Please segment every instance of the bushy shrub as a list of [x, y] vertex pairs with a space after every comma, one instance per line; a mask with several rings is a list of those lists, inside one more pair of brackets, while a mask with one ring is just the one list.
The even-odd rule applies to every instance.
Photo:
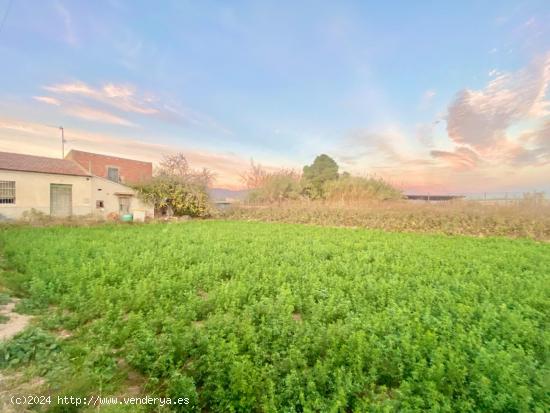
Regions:
[[400, 199], [402, 196], [401, 192], [383, 180], [374, 178], [352, 176], [346, 175], [337, 180], [332, 180], [325, 183], [324, 188], [326, 200], [348, 202], [376, 200], [385, 200]]
[[156, 209], [169, 208], [175, 216], [182, 216], [186, 215], [194, 217], [209, 217], [212, 213], [212, 209], [206, 187], [196, 183], [190, 182], [185, 182], [184, 180], [169, 176], [159, 176], [146, 183], [136, 187], [139, 197], [146, 202], [154, 205]]

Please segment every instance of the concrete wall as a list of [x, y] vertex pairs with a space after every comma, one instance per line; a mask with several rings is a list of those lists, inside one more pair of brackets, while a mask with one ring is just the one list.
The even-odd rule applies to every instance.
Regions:
[[[119, 213], [119, 197], [127, 193], [130, 197], [130, 211], [131, 213], [137, 210], [145, 211], [146, 215], [152, 217], [154, 216], [154, 207], [145, 204], [137, 198], [133, 189], [124, 185], [116, 183], [104, 178], [94, 176], [92, 179], [92, 186], [93, 213], [97, 215], [106, 216], [111, 213]], [[97, 205], [98, 201], [103, 201], [103, 208], [99, 208]]]
[[[72, 185], [72, 215], [87, 215], [92, 214], [105, 217], [110, 213], [119, 213], [119, 196], [126, 193], [130, 198], [130, 213], [137, 210], [144, 211], [147, 216], [154, 217], [154, 207], [145, 204], [136, 197], [134, 190], [124, 185], [116, 183], [100, 177], [86, 177], [1, 170], [0, 171], [0, 181], [16, 181], [16, 204], [0, 204], [0, 220], [20, 218], [23, 212], [34, 209], [50, 215], [50, 184], [67, 184]], [[96, 208], [96, 201], [103, 201], [103, 208]]]
[[87, 177], [14, 171], [0, 170], [0, 180], [5, 181], [16, 181], [16, 204], [0, 204], [0, 219], [18, 219], [24, 211], [28, 211], [32, 208], [50, 215], [50, 184], [65, 184], [72, 185], [72, 215], [82, 215], [89, 214], [91, 210], [91, 178]]

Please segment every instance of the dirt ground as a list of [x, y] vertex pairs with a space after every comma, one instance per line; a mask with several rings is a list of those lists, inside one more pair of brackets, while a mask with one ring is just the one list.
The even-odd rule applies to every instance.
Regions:
[[8, 320], [0, 324], [0, 341], [4, 341], [8, 340], [26, 328], [30, 321], [32, 317], [14, 312], [14, 309], [17, 303], [17, 300], [13, 300], [7, 304], [0, 306], [0, 315], [10, 318]]
[[[18, 299], [12, 299], [12, 301], [4, 305], [0, 305], [0, 315], [8, 318], [8, 320], [0, 323], [0, 342], [8, 340], [26, 328], [32, 317], [14, 312], [14, 309], [17, 303]], [[25, 406], [15, 406], [8, 402], [8, 391], [18, 387], [13, 384], [19, 379], [18, 375], [9, 375], [7, 376], [0, 373], [0, 411], [8, 413], [28, 412]]]

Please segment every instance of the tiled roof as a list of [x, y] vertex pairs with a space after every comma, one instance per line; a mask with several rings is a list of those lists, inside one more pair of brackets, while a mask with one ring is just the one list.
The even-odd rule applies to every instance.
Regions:
[[66, 154], [66, 159], [71, 159], [79, 155], [84, 155], [97, 158], [104, 158], [113, 160], [124, 161], [129, 161], [146, 165], [151, 165], [151, 162], [142, 161], [128, 158], [124, 158], [116, 156], [108, 155], [101, 154], [83, 151], [79, 150], [71, 149], [67, 155]]
[[70, 160], [44, 157], [5, 152], [0, 152], [0, 169], [7, 170], [34, 172], [69, 175], [84, 176], [90, 176], [90, 174], [77, 163]]

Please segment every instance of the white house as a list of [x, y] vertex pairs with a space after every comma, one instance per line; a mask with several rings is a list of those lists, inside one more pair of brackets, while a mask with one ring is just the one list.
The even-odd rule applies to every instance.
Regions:
[[153, 206], [145, 204], [136, 197], [136, 192], [131, 188], [118, 182], [114, 182], [102, 177], [94, 176], [73, 160], [65, 159], [58, 159], [5, 152], [0, 152], [0, 220], [20, 218], [23, 212], [33, 208], [46, 214], [58, 217], [89, 215], [106, 216], [112, 213], [122, 214], [138, 212], [142, 215], [153, 216], [154, 212]]

